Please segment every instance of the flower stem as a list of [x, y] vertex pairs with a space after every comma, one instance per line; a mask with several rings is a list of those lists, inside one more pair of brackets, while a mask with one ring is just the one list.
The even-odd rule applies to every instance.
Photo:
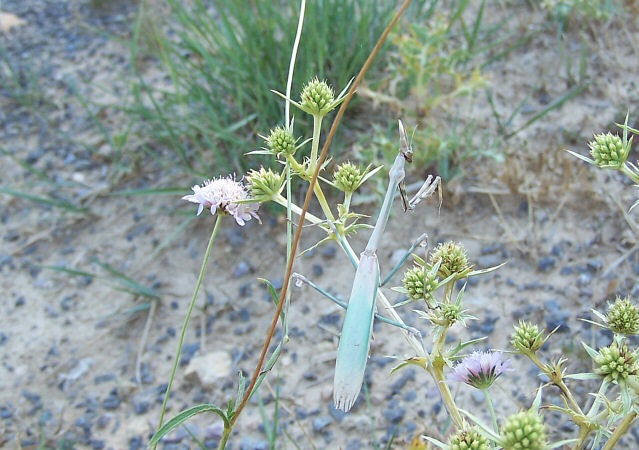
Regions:
[[637, 417], [637, 411], [633, 411], [626, 415], [622, 422], [617, 426], [607, 442], [602, 448], [602, 450], [610, 450], [614, 449], [616, 445], [619, 440], [626, 432]]
[[321, 127], [323, 116], [314, 115], [312, 143], [310, 159], [309, 172], [311, 174], [315, 173], [316, 169], [318, 165], [318, 156]]
[[431, 370], [426, 366], [426, 370], [430, 372], [435, 382], [442, 401], [457, 429], [462, 429], [463, 425], [463, 420], [452, 395], [448, 386], [444, 378], [444, 373], [445, 361], [440, 352], [433, 349], [430, 360]]
[[232, 425], [229, 425], [229, 428], [225, 427], [220, 441], [218, 445], [218, 450], [224, 450], [225, 448], [231, 433], [232, 429]]
[[158, 426], [158, 430], [161, 428], [166, 411], [168, 400], [170, 396], [172, 386], [179, 362], [180, 356], [186, 333], [187, 328], [203, 278], [207, 264], [221, 221], [221, 216], [216, 213], [214, 227], [208, 244], [199, 275], [193, 295], [183, 324], [175, 357], [165, 396], [163, 402]]
[[499, 434], [499, 431], [496, 414], [494, 408], [493, 402], [488, 389], [484, 389], [482, 390], [486, 398], [490, 414], [492, 419], [494, 431]]

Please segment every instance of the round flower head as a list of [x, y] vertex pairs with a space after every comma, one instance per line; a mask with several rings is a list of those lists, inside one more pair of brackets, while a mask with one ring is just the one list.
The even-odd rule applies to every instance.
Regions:
[[448, 443], [450, 450], [489, 450], [492, 448], [487, 438], [480, 434], [477, 427], [472, 427], [468, 429], [461, 429], [455, 434], [449, 438]]
[[620, 168], [626, 160], [630, 149], [630, 145], [625, 145], [621, 138], [610, 133], [610, 132], [606, 134], [599, 134], [594, 136], [594, 140], [588, 144], [590, 148], [590, 153], [594, 160], [596, 165], [600, 167]]
[[503, 448], [509, 450], [529, 449], [530, 450], [543, 450], [547, 448], [546, 433], [544, 425], [541, 416], [534, 410], [520, 412], [509, 417], [501, 430], [501, 443]]
[[433, 291], [437, 288], [438, 284], [437, 274], [429, 270], [425, 272], [423, 266], [416, 265], [405, 272], [402, 282], [404, 288], [410, 299], [415, 300], [424, 299], [429, 307], [436, 307], [437, 303], [433, 295]]
[[318, 78], [314, 78], [305, 85], [301, 94], [301, 104], [310, 114], [323, 116], [335, 107], [334, 98], [334, 90], [324, 81], [320, 81]]
[[616, 333], [623, 335], [630, 335], [639, 334], [639, 307], [631, 301], [629, 297], [622, 299], [617, 296], [615, 303], [609, 306], [609, 310], [606, 319], [609, 329]]
[[543, 335], [543, 329], [541, 332], [538, 326], [534, 324], [520, 320], [519, 326], [515, 326], [515, 330], [511, 337], [511, 343], [517, 350], [525, 354], [530, 353], [534, 353], [540, 349], [545, 342]]
[[244, 226], [245, 222], [253, 218], [260, 220], [257, 211], [259, 207], [259, 203], [238, 203], [236, 202], [249, 199], [248, 192], [242, 183], [235, 180], [233, 175], [228, 177], [210, 180], [206, 181], [202, 186], [196, 185], [192, 187], [193, 194], [181, 198], [190, 202], [199, 204], [198, 208], [197, 215], [201, 214], [204, 208], [209, 208], [213, 216], [215, 213], [232, 215], [239, 226]]
[[639, 356], [636, 351], [630, 351], [625, 344], [621, 345], [614, 342], [608, 347], [603, 347], [597, 352], [593, 358], [597, 366], [594, 372], [607, 381], [613, 383], [625, 382], [629, 376], [637, 375], [639, 372], [639, 366], [638, 364]]
[[453, 373], [449, 374], [448, 379], [452, 381], [464, 382], [478, 389], [488, 389], [492, 384], [503, 372], [510, 371], [510, 360], [502, 360], [503, 352], [487, 352], [475, 351], [456, 365], [453, 370]]
[[294, 155], [297, 149], [296, 144], [297, 141], [294, 137], [290, 130], [285, 127], [277, 127], [272, 129], [269, 135], [266, 139], [268, 146], [275, 155], [284, 154]]
[[450, 241], [448, 242], [438, 244], [431, 254], [430, 262], [433, 266], [441, 261], [438, 275], [445, 278], [453, 274], [463, 275], [469, 270], [470, 266], [467, 254], [462, 244]]

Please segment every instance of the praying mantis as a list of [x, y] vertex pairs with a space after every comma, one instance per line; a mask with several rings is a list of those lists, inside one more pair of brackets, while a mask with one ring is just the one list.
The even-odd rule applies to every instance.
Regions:
[[335, 407], [346, 412], [350, 410], [358, 397], [362, 386], [370, 347], [374, 318], [399, 326], [413, 333], [419, 333], [410, 327], [379, 316], [375, 312], [375, 303], [379, 288], [389, 281], [416, 247], [428, 239], [426, 233], [419, 237], [400, 261], [380, 284], [380, 271], [376, 252], [380, 245], [396, 193], [399, 188], [405, 211], [412, 210], [419, 201], [432, 195], [441, 183], [441, 178], [429, 176], [417, 193], [409, 202], [407, 198], [403, 182], [405, 177], [405, 162], [411, 163], [413, 155], [412, 147], [407, 141], [404, 127], [400, 119], [399, 123], [400, 145], [399, 152], [389, 172], [390, 181], [376, 222], [368, 242], [358, 261], [352, 261], [357, 268], [348, 304], [344, 304], [299, 274], [293, 274], [300, 281], [309, 285], [347, 309], [341, 332], [335, 369], [333, 395]]

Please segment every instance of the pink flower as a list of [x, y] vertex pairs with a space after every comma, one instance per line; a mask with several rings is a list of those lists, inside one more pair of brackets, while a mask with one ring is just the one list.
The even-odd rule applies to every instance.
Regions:
[[510, 367], [510, 360], [502, 360], [503, 352], [486, 352], [476, 351], [466, 357], [453, 368], [453, 373], [449, 374], [448, 379], [452, 381], [464, 382], [478, 389], [488, 389], [496, 379], [504, 372], [513, 370]]
[[240, 182], [235, 181], [234, 175], [229, 177], [210, 180], [206, 181], [202, 186], [196, 185], [192, 187], [193, 194], [181, 198], [190, 202], [199, 204], [198, 208], [197, 215], [201, 214], [204, 208], [210, 208], [212, 216], [217, 212], [221, 214], [228, 214], [234, 217], [238, 225], [244, 226], [246, 221], [254, 218], [260, 221], [257, 211], [259, 207], [259, 203], [250, 202], [248, 203], [238, 203], [236, 202], [249, 199], [249, 195], [244, 185]]

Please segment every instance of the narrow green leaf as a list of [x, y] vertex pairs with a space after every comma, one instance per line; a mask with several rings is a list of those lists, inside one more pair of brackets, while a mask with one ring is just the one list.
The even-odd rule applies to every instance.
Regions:
[[223, 410], [212, 404], [202, 404], [185, 410], [181, 412], [166, 423], [156, 432], [150, 441], [148, 447], [152, 447], [158, 444], [160, 440], [170, 432], [189, 419], [199, 414], [207, 412], [212, 412], [218, 415], [223, 420], [225, 429], [229, 429], [230, 424]]

